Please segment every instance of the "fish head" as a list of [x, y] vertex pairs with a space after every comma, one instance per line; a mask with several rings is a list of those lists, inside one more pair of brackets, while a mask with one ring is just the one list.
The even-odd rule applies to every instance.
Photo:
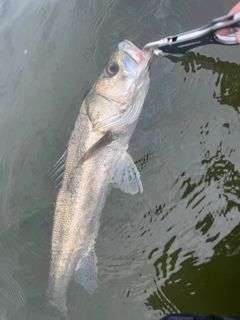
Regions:
[[105, 130], [113, 129], [134, 122], [140, 114], [145, 97], [148, 91], [149, 83], [149, 77], [148, 72], [152, 55], [151, 53], [142, 51], [129, 41], [125, 40], [118, 44], [116, 52], [112, 55], [95, 85], [93, 89], [95, 94], [105, 99], [104, 104], [95, 104], [93, 113], [99, 115], [94, 117], [94, 129]]

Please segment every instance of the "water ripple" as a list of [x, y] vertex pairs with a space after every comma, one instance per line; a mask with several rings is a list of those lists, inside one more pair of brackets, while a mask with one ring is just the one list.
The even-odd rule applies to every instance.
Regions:
[[[70, 284], [67, 296], [71, 318], [98, 319], [148, 318], [157, 319], [162, 315], [186, 310], [186, 305], [196, 297], [203, 313], [205, 310], [197, 291], [204, 289], [204, 295], [211, 290], [211, 279], [216, 282], [233, 281], [232, 273], [206, 277], [203, 272], [210, 266], [216, 272], [221, 269], [228, 269], [226, 256], [231, 262], [231, 268], [239, 269], [235, 259], [239, 252], [240, 161], [238, 149], [239, 133], [238, 65], [226, 63], [190, 53], [180, 60], [181, 65], [170, 59], [155, 59], [151, 68], [151, 86], [138, 127], [130, 145], [130, 151], [141, 173], [144, 193], [133, 196], [113, 190], [103, 211], [99, 236], [96, 243], [99, 275], [98, 290], [90, 297], [85, 289], [74, 283]], [[56, 196], [47, 179], [51, 167], [64, 150], [83, 96], [95, 81], [107, 58], [115, 48], [118, 41], [128, 38], [140, 46], [163, 37], [196, 27], [194, 10], [200, 7], [208, 13], [209, 6], [200, 1], [142, 0], [135, 1], [91, 0], [71, 1], [1, 0], [0, 5], [0, 50], [2, 77], [0, 83], [1, 104], [0, 113], [1, 142], [0, 167], [1, 183], [0, 187], [1, 203], [0, 251], [1, 255], [0, 275], [1, 289], [0, 309], [2, 319], [42, 319], [34, 307], [39, 304], [47, 282], [50, 257], [50, 244], [39, 229], [39, 225], [52, 210]], [[204, 17], [199, 14], [199, 23]], [[219, 304], [214, 310], [219, 310]]]
[[[12, 263], [10, 259], [6, 253], [5, 253], [3, 248], [1, 248], [1, 262], [0, 273], [1, 291], [0, 296], [1, 294], [1, 307], [0, 305], [1, 313], [1, 317], [5, 312], [7, 320], [14, 313], [20, 310], [23, 306], [25, 302], [25, 296], [20, 286], [16, 280], [15, 281], [13, 270]], [[13, 308], [9, 308], [10, 305]]]

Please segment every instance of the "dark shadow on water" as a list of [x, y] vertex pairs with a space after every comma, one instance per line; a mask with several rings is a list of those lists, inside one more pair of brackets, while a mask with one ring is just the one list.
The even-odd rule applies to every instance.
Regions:
[[174, 56], [166, 56], [166, 58], [175, 63], [180, 62], [184, 69], [187, 73], [191, 72], [193, 73], [199, 70], [203, 69], [212, 71], [213, 74], [217, 73], [218, 75], [217, 81], [215, 83], [216, 87], [220, 87], [220, 95], [217, 95], [214, 91], [213, 97], [218, 100], [220, 104], [228, 105], [234, 108], [237, 113], [240, 113], [239, 107], [240, 105], [240, 89], [239, 91], [240, 83], [240, 65], [232, 62], [222, 61], [211, 57], [207, 57], [198, 53], [196, 54], [193, 52], [189, 52], [180, 57]]
[[[181, 192], [180, 202], [188, 199], [186, 206], [186, 214], [188, 207], [196, 219], [195, 230], [205, 236], [205, 247], [207, 248], [210, 242], [214, 243], [212, 256], [199, 264], [199, 256], [201, 256], [201, 252], [195, 251], [190, 251], [181, 255], [181, 245], [176, 243], [180, 240], [176, 236], [172, 237], [165, 245], [160, 254], [159, 248], [154, 248], [148, 257], [150, 261], [154, 257], [153, 265], [155, 270], [154, 281], [156, 288], [149, 296], [145, 304], [150, 309], [159, 313], [159, 317], [162, 313], [176, 312], [180, 308], [180, 312], [198, 314], [204, 316], [208, 314], [217, 314], [222, 317], [227, 314], [236, 315], [240, 314], [240, 310], [237, 291], [240, 286], [239, 270], [240, 260], [240, 226], [239, 224], [226, 236], [222, 239], [218, 239], [221, 230], [212, 237], [209, 232], [220, 216], [227, 223], [232, 220], [231, 213], [234, 210], [240, 213], [240, 190], [239, 185], [240, 173], [224, 153], [220, 144], [214, 155], [210, 157], [208, 151], [205, 155], [205, 158], [201, 161], [201, 165], [205, 168], [204, 173], [199, 178], [197, 182], [193, 177], [189, 176], [184, 172], [178, 177], [174, 183]], [[225, 198], [227, 205], [221, 205], [216, 209], [209, 210], [207, 214], [203, 218], [199, 219], [196, 217], [210, 204], [206, 200], [204, 190], [211, 185], [215, 185], [219, 199]], [[161, 204], [155, 209], [155, 214], [161, 220], [165, 219], [172, 209], [172, 207], [165, 213], [166, 204]], [[170, 247], [174, 243], [180, 247], [171, 253]], [[177, 260], [181, 261], [179, 269], [177, 271], [176, 264]], [[185, 225], [186, 230], [191, 226]], [[160, 281], [166, 279], [162, 285]], [[200, 199], [196, 204], [196, 199]], [[200, 250], [197, 246], [195, 250]], [[194, 239], [189, 239], [190, 242]]]
[[[196, 259], [193, 255], [184, 261], [183, 261], [181, 270], [175, 274], [173, 274], [163, 287], [158, 288], [157, 284], [155, 281], [156, 289], [153, 293], [147, 300], [146, 306], [152, 310], [161, 311], [165, 309], [166, 305], [166, 297], [171, 301], [175, 303], [176, 307], [181, 306], [180, 312], [198, 314], [202, 316], [209, 314], [217, 314], [222, 317], [227, 314], [232, 315], [239, 315], [240, 309], [238, 299], [238, 289], [240, 285], [239, 270], [239, 263], [240, 257], [235, 252], [239, 252], [240, 230], [239, 224], [232, 232], [218, 243], [214, 249], [215, 252], [210, 262], [200, 265], [196, 265]], [[204, 281], [207, 277], [208, 281]], [[176, 292], [178, 294], [176, 300]]]

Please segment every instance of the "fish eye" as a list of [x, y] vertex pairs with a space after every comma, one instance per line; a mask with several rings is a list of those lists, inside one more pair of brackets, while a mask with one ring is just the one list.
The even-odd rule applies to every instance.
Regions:
[[108, 74], [108, 75], [113, 76], [117, 74], [119, 70], [119, 68], [118, 64], [114, 63], [109, 63], [107, 66], [106, 70]]

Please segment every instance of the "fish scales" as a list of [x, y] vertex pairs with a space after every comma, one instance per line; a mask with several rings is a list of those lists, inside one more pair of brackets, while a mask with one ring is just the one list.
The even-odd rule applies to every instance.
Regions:
[[149, 77], [148, 72], [151, 55], [147, 52], [143, 52], [128, 41], [124, 40], [110, 59], [105, 69], [84, 100], [75, 124], [68, 146], [65, 161], [65, 168], [61, 188], [58, 194], [54, 216], [52, 238], [51, 263], [47, 290], [45, 296], [45, 302], [55, 306], [60, 310], [66, 311], [66, 292], [69, 282], [75, 273], [75, 279], [87, 289], [91, 294], [97, 286], [97, 264], [94, 246], [100, 223], [100, 216], [108, 195], [112, 186], [119, 188], [125, 192], [133, 194], [143, 191], [139, 173], [131, 157], [127, 152], [129, 141], [135, 129], [149, 86]]

